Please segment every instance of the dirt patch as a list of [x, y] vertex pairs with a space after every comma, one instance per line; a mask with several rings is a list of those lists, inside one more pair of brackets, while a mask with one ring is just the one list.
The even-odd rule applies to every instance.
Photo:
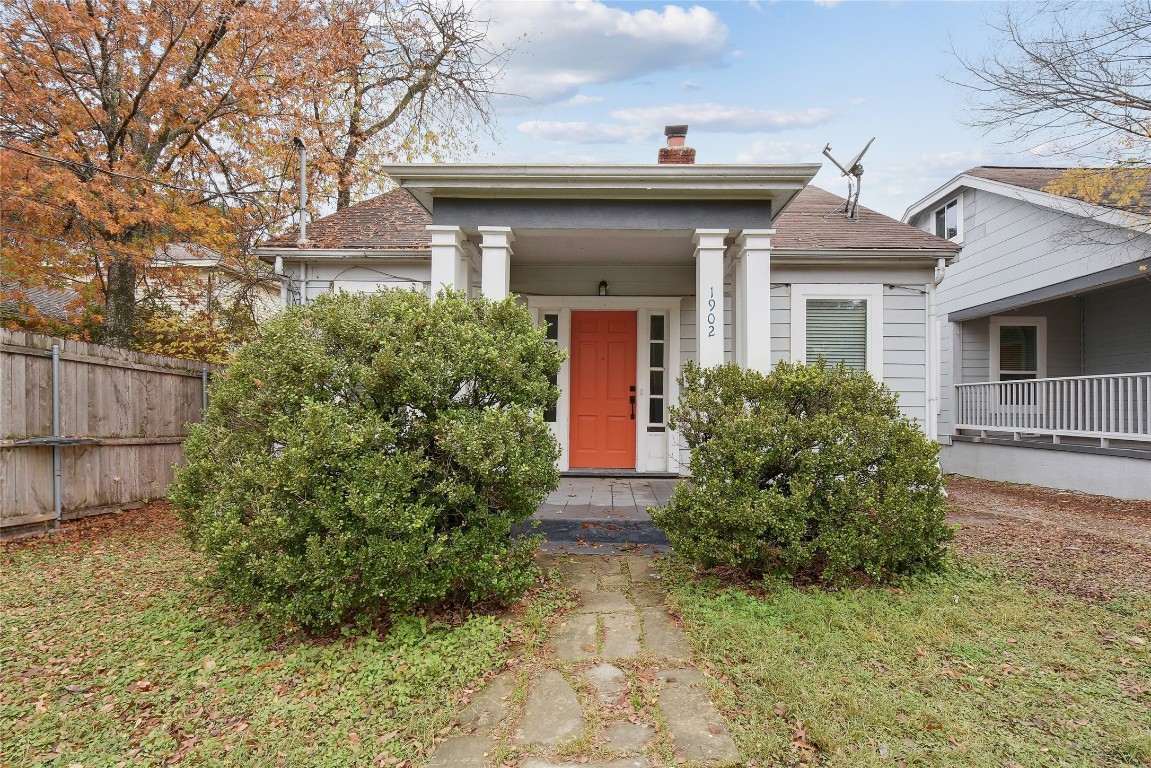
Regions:
[[116, 534], [126, 534], [148, 538], [160, 535], [167, 536], [180, 529], [181, 523], [166, 501], [156, 501], [139, 508], [116, 513], [105, 514], [62, 523], [58, 530], [42, 535], [31, 536], [0, 543], [0, 552], [10, 552], [59, 542], [80, 543]]
[[1134, 501], [954, 476], [948, 478], [947, 487], [952, 508], [948, 520], [959, 527], [954, 546], [957, 552], [1026, 575], [1034, 582], [1063, 593], [1104, 601], [1132, 592], [1151, 596], [1151, 501]]

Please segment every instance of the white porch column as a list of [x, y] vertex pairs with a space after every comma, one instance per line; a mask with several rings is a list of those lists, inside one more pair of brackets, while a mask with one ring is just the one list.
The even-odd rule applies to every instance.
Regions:
[[482, 236], [481, 292], [484, 297], [494, 300], [506, 299], [510, 292], [510, 259], [512, 254], [511, 243], [515, 239], [511, 227], [481, 226], [477, 228]]
[[744, 229], [736, 240], [737, 270], [735, 280], [737, 296], [736, 308], [738, 314], [735, 320], [737, 345], [736, 357], [742, 367], [767, 373], [771, 368], [771, 304], [770, 300], [771, 282], [770, 268], [771, 236], [776, 232], [772, 229]]
[[448, 288], [460, 291], [467, 291], [468, 267], [465, 260], [462, 246], [464, 236], [460, 227], [451, 225], [427, 225], [431, 238], [431, 277], [430, 295], [433, 301], [441, 289]]
[[696, 360], [701, 367], [711, 367], [723, 364], [724, 360], [724, 266], [725, 240], [728, 230], [720, 229], [696, 229], [693, 239], [697, 246], [695, 251], [696, 265], [697, 327], [698, 346]]

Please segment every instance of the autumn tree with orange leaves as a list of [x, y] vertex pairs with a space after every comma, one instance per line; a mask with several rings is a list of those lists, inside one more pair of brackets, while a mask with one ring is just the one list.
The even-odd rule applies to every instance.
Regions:
[[450, 130], [457, 114], [487, 122], [487, 100], [500, 58], [487, 50], [480, 21], [461, 5], [357, 0], [159, 0], [8, 0], [0, 9], [0, 249], [0, 285], [82, 287], [103, 306], [103, 342], [132, 345], [139, 297], [149, 263], [170, 244], [191, 243], [243, 261], [251, 245], [287, 221], [295, 196], [295, 155], [288, 140], [298, 134], [320, 148], [308, 182], [344, 205], [371, 175], [367, 163], [460, 147], [463, 133]]

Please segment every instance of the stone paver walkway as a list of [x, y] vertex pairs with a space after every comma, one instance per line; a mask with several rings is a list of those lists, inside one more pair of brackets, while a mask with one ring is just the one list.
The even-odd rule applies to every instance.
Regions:
[[567, 586], [579, 592], [579, 605], [558, 624], [542, 658], [502, 672], [490, 681], [458, 716], [456, 731], [432, 754], [428, 768], [567, 768], [657, 768], [687, 763], [708, 766], [739, 766], [739, 755], [723, 717], [708, 697], [701, 672], [693, 666], [688, 641], [664, 606], [664, 595], [649, 556], [569, 556], [548, 558], [543, 565], [558, 568]]

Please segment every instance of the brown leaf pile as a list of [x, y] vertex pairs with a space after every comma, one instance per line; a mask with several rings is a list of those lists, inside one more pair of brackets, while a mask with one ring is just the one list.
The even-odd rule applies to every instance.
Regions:
[[1151, 501], [1134, 501], [954, 476], [948, 478], [947, 487], [952, 508], [948, 519], [959, 527], [954, 545], [956, 552], [1027, 576], [1034, 582], [1055, 591], [1098, 601], [1107, 601], [1123, 593], [1151, 594]]

